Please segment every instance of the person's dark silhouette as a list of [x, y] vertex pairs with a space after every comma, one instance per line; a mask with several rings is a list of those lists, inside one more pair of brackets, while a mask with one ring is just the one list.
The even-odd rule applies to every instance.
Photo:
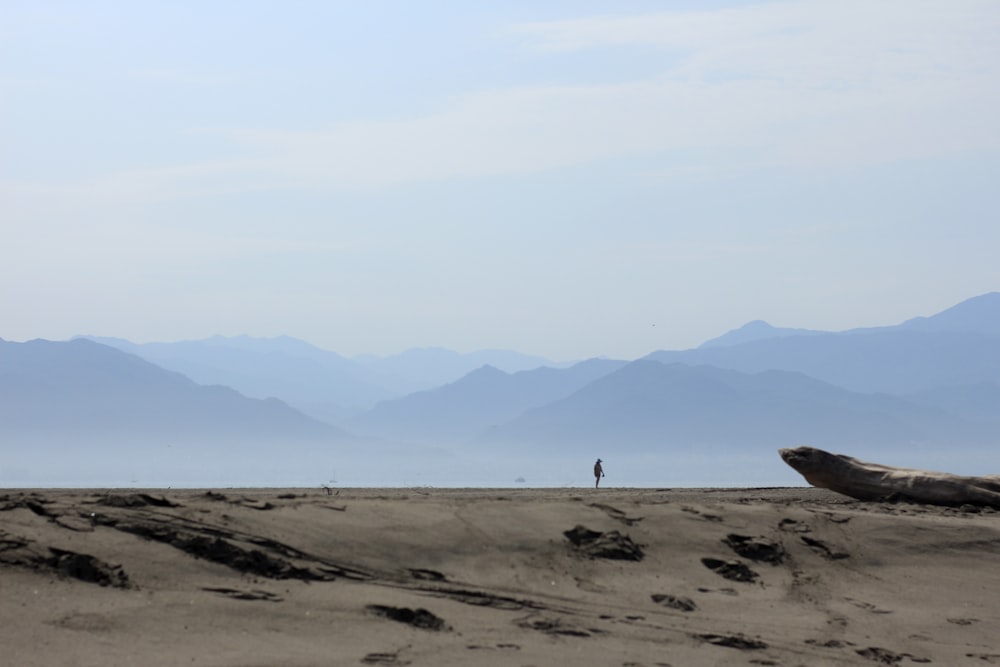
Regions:
[[602, 461], [599, 457], [594, 466], [595, 488], [598, 488], [601, 479], [604, 475], [602, 465]]

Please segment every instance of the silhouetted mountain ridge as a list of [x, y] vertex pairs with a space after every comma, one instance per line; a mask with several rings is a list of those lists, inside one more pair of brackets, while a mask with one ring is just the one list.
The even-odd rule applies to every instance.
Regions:
[[945, 386], [976, 385], [1000, 380], [1000, 292], [991, 292], [964, 301], [936, 315], [911, 319], [895, 326], [851, 329], [843, 332], [825, 332], [795, 329], [778, 329], [761, 322], [750, 323], [743, 329], [730, 332], [695, 349], [676, 351], [655, 351], [644, 358], [667, 363], [707, 365], [753, 373], [771, 369], [801, 372], [813, 377], [854, 391], [910, 394]]
[[[268, 465], [286, 443], [306, 438], [322, 446], [286, 458], [288, 470], [310, 470], [323, 458], [331, 466], [344, 450], [330, 451], [328, 442], [357, 442], [346, 431], [389, 442], [394, 462], [424, 460], [430, 445], [451, 448], [447, 454], [531, 460], [547, 455], [553, 461], [595, 451], [614, 456], [712, 458], [741, 456], [767, 460], [777, 447], [802, 444], [869, 453], [888, 449], [945, 456], [965, 446], [973, 466], [995, 442], [1000, 415], [1000, 293], [988, 293], [928, 317], [908, 320], [899, 325], [828, 332], [775, 327], [758, 320], [691, 350], [657, 351], [635, 362], [595, 359], [558, 367], [536, 357], [495, 350], [463, 355], [438, 348], [414, 349], [391, 357], [348, 359], [293, 338], [214, 337], [196, 342], [136, 344], [106, 338], [117, 350], [91, 341], [0, 343], [0, 434], [55, 433], [70, 447], [83, 440], [126, 434], [121, 453], [140, 447], [152, 433], [193, 443], [182, 455], [175, 450], [163, 459], [181, 467], [211, 452], [229, 467], [236, 458], [249, 470]], [[423, 389], [397, 396], [384, 382], [393, 373], [397, 388], [413, 382]], [[305, 405], [341, 428], [323, 425], [294, 409]], [[388, 458], [374, 452], [373, 469], [383, 471]], [[129, 465], [159, 466], [143, 453]], [[349, 411], [340, 410], [333, 399], [355, 402]], [[245, 444], [263, 438], [271, 444], [253, 449]]]
[[930, 317], [916, 317], [901, 323], [898, 328], [903, 329], [933, 332], [957, 332], [1000, 335], [1000, 292], [990, 292], [966, 300]]
[[134, 355], [84, 339], [66, 342], [38, 340], [21, 343], [1, 342], [0, 350], [0, 429], [9, 434], [31, 435], [56, 434], [146, 437], [166, 437], [315, 438], [345, 439], [347, 434], [336, 428], [309, 418], [277, 399], [262, 400], [249, 398], [228, 387], [199, 385], [182, 374], [166, 370]]
[[544, 446], [568, 450], [595, 444], [608, 449], [683, 451], [701, 447], [720, 447], [738, 450], [769, 449], [801, 443], [835, 447], [933, 444], [959, 440], [981, 444], [992, 437], [992, 430], [962, 420], [942, 410], [924, 408], [893, 396], [852, 392], [798, 373], [770, 370], [752, 374], [708, 366], [666, 364], [643, 358], [595, 381], [565, 399], [534, 409], [483, 436], [483, 445], [525, 448]]
[[708, 340], [700, 345], [698, 349], [705, 348], [728, 346], [764, 339], [787, 336], [800, 335], [811, 335], [827, 333], [822, 331], [803, 329], [774, 327], [762, 320], [754, 320], [737, 329], [728, 332], [719, 337]]
[[487, 349], [464, 354], [438, 347], [410, 348], [398, 354], [381, 357], [362, 355], [353, 359], [360, 365], [379, 376], [386, 385], [392, 387], [397, 393], [402, 395], [433, 388], [453, 382], [483, 366], [491, 366], [508, 373], [554, 365], [551, 360], [508, 350]]
[[1000, 334], [1000, 292], [990, 292], [966, 300], [934, 315], [911, 318], [897, 325], [876, 327], [862, 327], [839, 332], [797, 328], [775, 327], [762, 320], [753, 320], [738, 328], [702, 343], [699, 348], [737, 345], [771, 338], [810, 335], [842, 335], [907, 331], [966, 333], [994, 335]]
[[508, 374], [487, 364], [454, 382], [435, 389], [419, 392], [397, 399], [385, 401], [346, 423], [347, 428], [357, 433], [421, 443], [460, 442], [479, 435], [483, 430], [512, 419], [527, 409], [545, 404], [566, 396], [598, 378], [624, 365], [623, 361], [593, 359], [562, 369], [544, 367]]
[[292, 405], [305, 404], [315, 406], [331, 404], [346, 408], [360, 408], [394, 395], [391, 390], [376, 385], [375, 377], [353, 362], [333, 352], [323, 350], [303, 341], [286, 336], [274, 338], [234, 337], [213, 336], [204, 340], [138, 344], [120, 339], [85, 337], [128, 352], [167, 369], [179, 372], [201, 384], [217, 384], [229, 386], [248, 396], [256, 398], [278, 397]]
[[691, 365], [708, 365], [750, 373], [772, 370], [796, 371], [854, 391], [867, 392], [910, 393], [947, 385], [975, 384], [1000, 379], [1000, 336], [974, 333], [880, 330], [874, 332], [796, 336], [763, 339], [737, 345], [678, 351], [661, 351], [650, 354], [645, 358], [667, 363], [685, 363]]
[[293, 337], [257, 338], [243, 335], [234, 337], [213, 336], [202, 340], [137, 344], [120, 338], [83, 337], [132, 353], [167, 369], [177, 371], [202, 384], [219, 384], [229, 386], [248, 396], [257, 398], [278, 397], [315, 418], [338, 423], [380, 401], [446, 384], [485, 364], [493, 365], [510, 372], [552, 364], [548, 360], [505, 350], [485, 350], [463, 354], [440, 348], [416, 348], [388, 357], [361, 356], [352, 360]]

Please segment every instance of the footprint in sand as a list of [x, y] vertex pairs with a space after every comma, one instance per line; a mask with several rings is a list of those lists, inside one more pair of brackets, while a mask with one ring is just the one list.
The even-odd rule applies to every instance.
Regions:
[[423, 608], [414, 609], [381, 605], [368, 605], [368, 609], [378, 615], [425, 630], [434, 631], [450, 630], [442, 618]]
[[695, 636], [700, 639], [714, 645], [743, 650], [758, 650], [768, 648], [768, 645], [763, 641], [739, 635], [700, 634]]
[[512, 650], [517, 651], [521, 650], [520, 645], [511, 643], [499, 643], [491, 646], [471, 644], [465, 647], [469, 650], [485, 650], [489, 651], [500, 650]]
[[267, 591], [259, 590], [241, 590], [228, 588], [208, 587], [203, 587], [202, 590], [217, 593], [229, 597], [233, 599], [251, 601], [260, 601], [281, 602], [283, 598]]
[[804, 533], [808, 533], [812, 531], [811, 527], [806, 524], [790, 518], [784, 518], [779, 522], [778, 527], [780, 530], [788, 532]]
[[722, 541], [740, 556], [759, 562], [765, 562], [776, 566], [784, 562], [785, 552], [782, 546], [763, 537], [753, 537], [735, 534], [730, 534]]
[[821, 641], [813, 639], [804, 640], [806, 644], [825, 648], [843, 648], [846, 646], [853, 645], [852, 643], [836, 639]]
[[750, 583], [756, 581], [760, 576], [741, 561], [725, 561], [713, 558], [702, 558], [701, 560], [704, 565], [721, 576], [730, 580]]
[[592, 633], [564, 623], [558, 619], [536, 619], [534, 620], [523, 620], [518, 622], [518, 626], [524, 628], [539, 631], [551, 635], [579, 637], [590, 637]]
[[979, 622], [979, 619], [967, 618], [946, 618], [947, 622], [958, 625], [962, 625], [964, 626], [973, 624]]
[[812, 538], [805, 536], [801, 537], [802, 542], [823, 557], [830, 560], [835, 560], [849, 558], [850, 554], [840, 551], [835, 551], [825, 543], [817, 539]]
[[623, 511], [609, 505], [597, 503], [593, 503], [588, 506], [593, 508], [602, 510], [611, 518], [622, 523], [627, 526], [631, 526], [643, 520], [643, 517], [628, 517]]
[[616, 531], [601, 532], [588, 529], [580, 524], [572, 529], [564, 532], [564, 536], [568, 539], [577, 550], [591, 558], [600, 558], [618, 560], [641, 561], [644, 556], [641, 546], [633, 542], [629, 536]]
[[676, 596], [668, 594], [654, 594], [650, 596], [654, 602], [663, 606], [685, 612], [691, 612], [697, 609], [696, 604], [689, 598], [681, 596]]
[[443, 597], [473, 606], [486, 607], [508, 610], [535, 609], [543, 609], [544, 605], [528, 599], [520, 599], [492, 594], [480, 591], [448, 589], [435, 589], [427, 588], [422, 589], [437, 596]]
[[699, 510], [689, 506], [682, 506], [680, 510], [698, 516], [708, 521], [717, 522], [723, 521], [723, 517], [715, 514], [702, 512]]
[[879, 608], [875, 605], [870, 603], [853, 599], [848, 597], [844, 599], [860, 609], [876, 614], [889, 614], [893, 613], [892, 611]]
[[882, 664], [897, 664], [907, 657], [911, 662], [922, 663], [930, 663], [930, 659], [917, 657], [907, 653], [899, 653], [886, 649], [878, 647], [869, 647], [867, 648], [854, 651], [861, 656]]
[[402, 666], [411, 664], [410, 662], [400, 659], [398, 653], [388, 652], [376, 652], [370, 653], [363, 657], [361, 661], [363, 664], [380, 665], [397, 665]]

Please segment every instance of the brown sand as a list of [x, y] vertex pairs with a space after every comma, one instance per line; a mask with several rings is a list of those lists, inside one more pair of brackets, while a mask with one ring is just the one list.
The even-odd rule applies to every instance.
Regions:
[[230, 665], [250, 666], [377, 665], [616, 665], [755, 665], [1000, 664], [1000, 514], [992, 510], [858, 502], [820, 489], [342, 489], [329, 496], [323, 489], [121, 490], [0, 491], [0, 664], [13, 666], [90, 665]]

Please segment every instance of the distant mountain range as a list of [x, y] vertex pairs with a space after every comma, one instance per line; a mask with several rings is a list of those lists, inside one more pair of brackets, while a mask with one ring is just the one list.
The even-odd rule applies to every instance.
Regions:
[[568, 396], [607, 374], [624, 366], [628, 362], [593, 359], [562, 369], [544, 367], [509, 374], [487, 364], [454, 382], [434, 389], [417, 392], [402, 398], [384, 401], [368, 411], [345, 422], [344, 426], [354, 432], [402, 441], [429, 444], [465, 442], [479, 436], [487, 429], [514, 419], [528, 409], [540, 407]]
[[543, 369], [511, 375], [485, 367], [451, 384], [385, 402], [343, 424], [350, 431], [420, 443], [459, 442], [471, 447], [571, 449], [598, 446], [641, 450], [708, 445], [775, 447], [806, 443], [834, 447], [878, 443], [882, 446], [991, 443], [1000, 427], [1000, 314], [1000, 293], [969, 300], [932, 318], [920, 318], [895, 326], [835, 333], [795, 329], [775, 329], [760, 321], [689, 351], [657, 351], [636, 362], [593, 360], [565, 369]]
[[348, 434], [342, 430], [304, 415], [278, 399], [251, 399], [228, 387], [200, 385], [179, 373], [168, 371], [134, 355], [83, 338], [66, 342], [37, 340], [21, 343], [0, 341], [0, 484], [57, 485], [196, 485], [283, 484], [319, 483], [329, 478], [340, 460], [386, 453], [386, 446]]
[[813, 335], [837, 335], [882, 332], [918, 331], [927, 332], [972, 333], [993, 335], [1000, 334], [1000, 292], [992, 292], [968, 299], [948, 309], [930, 317], [917, 317], [894, 326], [853, 329], [839, 333], [795, 328], [777, 328], [761, 320], [755, 320], [702, 344], [699, 348], [726, 347], [766, 339], [794, 336]]
[[0, 341], [0, 432], [12, 437], [69, 436], [80, 439], [140, 438], [154, 436], [161, 438], [221, 437], [247, 439], [303, 439], [346, 440], [350, 436], [334, 426], [311, 419], [274, 397], [264, 400], [248, 398], [228, 387], [200, 385], [179, 373], [168, 371], [136, 356], [88, 340], [78, 339], [67, 342], [36, 340], [23, 343]]
[[772, 329], [762, 322], [715, 340], [730, 340], [728, 345], [710, 344], [691, 350], [653, 352], [645, 358], [670, 364], [706, 365], [752, 373], [768, 370], [796, 371], [854, 391], [909, 394], [954, 388], [963, 393], [963, 386], [1000, 383], [1000, 293], [990, 293], [964, 302], [933, 317], [913, 319], [896, 326], [852, 330], [838, 333], [781, 329]]
[[[594, 359], [563, 366], [515, 352], [486, 351], [465, 355], [438, 349], [412, 350], [394, 357], [349, 359], [292, 338], [215, 337], [199, 341], [137, 344], [119, 339], [78, 338], [68, 342], [0, 342], [0, 441], [0, 479], [5, 449], [14, 444], [63, 438], [81, 442], [165, 440], [202, 443], [230, 457], [272, 451], [248, 446], [247, 442], [318, 443], [324, 456], [347, 456], [381, 447], [418, 458], [443, 449], [477, 457], [578, 457], [581, 452], [605, 451], [615, 455], [717, 456], [721, 452], [772, 454], [777, 447], [799, 444], [851, 450], [979, 448], [992, 451], [1000, 431], [1000, 292], [967, 300], [932, 317], [912, 319], [895, 326], [832, 332], [773, 327], [759, 320], [686, 351], [656, 351], [635, 361]], [[296, 466], [307, 466], [311, 456], [296, 455]]]
[[123, 339], [84, 336], [89, 339], [136, 355], [161, 367], [181, 373], [201, 384], [217, 384], [231, 387], [248, 396], [258, 398], [278, 397], [313, 417], [333, 422], [339, 422], [384, 400], [449, 383], [486, 364], [510, 372], [555, 365], [546, 359], [503, 350], [488, 350], [465, 354], [439, 348], [417, 348], [386, 357], [365, 356], [349, 359], [292, 337], [256, 338], [248, 336], [226, 337], [219, 336], [193, 341], [136, 344]]
[[691, 366], [642, 358], [558, 401], [530, 410], [512, 420], [485, 433], [481, 444], [516, 448], [547, 448], [570, 452], [582, 446], [643, 451], [739, 451], [772, 452], [777, 447], [806, 444], [822, 447], [862, 449], [940, 444], [959, 442], [978, 445], [994, 442], [998, 422], [988, 424], [964, 419], [938, 408], [927, 408], [887, 394], [866, 394], [850, 391], [794, 372], [771, 370], [751, 374], [708, 366]]

